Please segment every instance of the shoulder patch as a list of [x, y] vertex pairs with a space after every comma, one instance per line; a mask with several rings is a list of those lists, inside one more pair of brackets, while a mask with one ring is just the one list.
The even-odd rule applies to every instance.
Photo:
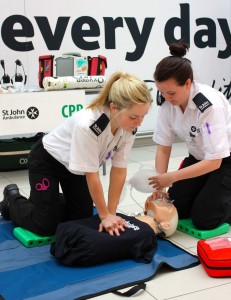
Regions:
[[109, 118], [103, 113], [90, 127], [91, 130], [98, 136], [104, 131], [107, 126], [109, 122]]
[[202, 113], [208, 108], [211, 106], [212, 106], [212, 104], [202, 93], [198, 93], [193, 99], [193, 101], [198, 108]]
[[136, 129], [132, 131], [132, 133], [134, 136], [137, 132], [137, 127]]
[[157, 91], [156, 102], [158, 106], [160, 106], [165, 102], [165, 98], [163, 97], [159, 91]]

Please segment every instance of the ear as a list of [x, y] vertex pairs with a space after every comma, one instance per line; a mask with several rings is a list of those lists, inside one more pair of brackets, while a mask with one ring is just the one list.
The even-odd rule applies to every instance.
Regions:
[[162, 230], [167, 230], [171, 227], [170, 226], [169, 222], [161, 222], [160, 221], [159, 226]]
[[188, 79], [185, 84], [187, 89], [189, 89], [191, 86], [191, 79]]
[[110, 105], [110, 111], [115, 111], [117, 109], [115, 104], [111, 102]]

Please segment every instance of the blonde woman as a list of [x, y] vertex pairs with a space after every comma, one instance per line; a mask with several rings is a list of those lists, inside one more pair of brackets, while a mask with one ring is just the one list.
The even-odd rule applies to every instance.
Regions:
[[[40, 140], [32, 149], [28, 160], [29, 176], [31, 191], [29, 199], [21, 196], [17, 184], [11, 184], [5, 187], [3, 200], [0, 204], [1, 215], [6, 219], [11, 219], [15, 226], [19, 226], [41, 235], [53, 235], [58, 224], [62, 221], [90, 217], [93, 213], [93, 204], [97, 209], [101, 222], [99, 226], [99, 231], [105, 230], [111, 235], [120, 235], [120, 232], [125, 230], [126, 225], [123, 219], [116, 215], [117, 208], [121, 193], [126, 177], [126, 170], [129, 153], [133, 145], [136, 130], [141, 124], [151, 105], [151, 96], [147, 86], [142, 80], [131, 74], [119, 72], [112, 75], [96, 99], [91, 102], [87, 107], [78, 112]], [[100, 166], [110, 158], [112, 161], [108, 196], [105, 200], [99, 173]], [[62, 198], [59, 192], [59, 183], [63, 193]]]

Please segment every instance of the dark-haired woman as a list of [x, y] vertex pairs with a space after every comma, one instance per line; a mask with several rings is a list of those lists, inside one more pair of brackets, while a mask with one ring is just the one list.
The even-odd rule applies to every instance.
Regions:
[[[206, 85], [194, 81], [191, 63], [188, 59], [184, 57], [188, 49], [187, 45], [183, 43], [176, 43], [169, 46], [171, 55], [161, 60], [157, 65], [154, 74], [154, 79], [160, 94], [158, 101], [158, 112], [153, 139], [157, 144], [157, 151], [155, 161], [157, 171], [160, 175], [150, 178], [150, 184], [160, 190], [169, 187], [169, 197], [174, 200], [180, 219], [191, 218], [195, 226], [200, 229], [213, 229], [225, 222], [231, 222], [231, 159], [230, 155], [231, 149], [231, 106], [222, 93]], [[185, 158], [179, 169], [173, 172], [167, 172], [170, 155], [175, 136], [186, 142], [189, 156]]]

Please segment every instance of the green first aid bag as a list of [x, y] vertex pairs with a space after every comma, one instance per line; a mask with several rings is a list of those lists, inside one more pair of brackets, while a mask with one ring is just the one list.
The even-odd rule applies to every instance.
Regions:
[[33, 145], [33, 144], [45, 135], [45, 133], [40, 132], [35, 135], [36, 136], [28, 137], [17, 138], [7, 139], [0, 139], [0, 172], [9, 171], [22, 170], [27, 169], [27, 162], [28, 156]]

